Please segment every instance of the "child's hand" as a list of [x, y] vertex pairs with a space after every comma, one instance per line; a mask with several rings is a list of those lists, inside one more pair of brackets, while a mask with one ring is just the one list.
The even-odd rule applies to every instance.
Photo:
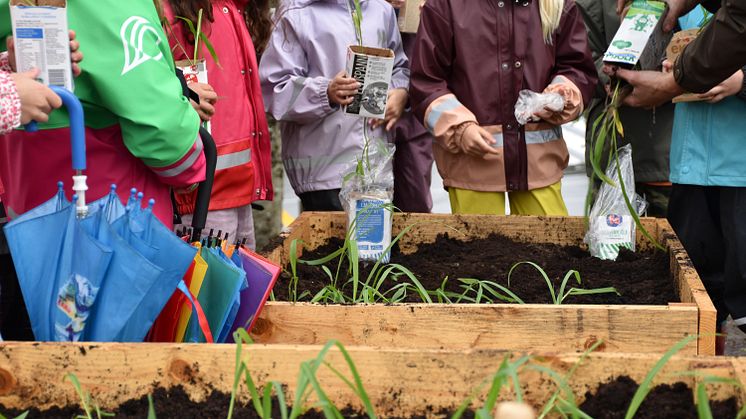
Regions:
[[718, 102], [730, 96], [738, 94], [741, 90], [743, 86], [744, 74], [742, 70], [738, 70], [736, 73], [707, 92], [699, 95], [700, 99], [704, 100], [708, 103], [713, 104]]
[[192, 83], [187, 86], [198, 95], [200, 99], [200, 103], [198, 105], [195, 101], [191, 101], [192, 106], [198, 113], [202, 121], [208, 122], [211, 119], [215, 112], [214, 104], [216, 103], [218, 96], [214, 89], [209, 84], [199, 83]]
[[474, 122], [466, 127], [462, 135], [460, 142], [461, 149], [467, 154], [477, 157], [484, 157], [490, 154], [500, 154], [500, 151], [493, 146], [497, 143], [496, 142], [492, 135]]
[[404, 89], [393, 89], [388, 92], [386, 111], [384, 119], [376, 119], [371, 121], [371, 127], [375, 129], [384, 124], [386, 124], [386, 131], [393, 129], [405, 110], [408, 99], [408, 92]]
[[332, 79], [328, 86], [327, 93], [330, 102], [341, 106], [345, 106], [352, 103], [353, 99], [359, 88], [359, 83], [353, 78], [347, 76], [345, 71], [341, 71]]

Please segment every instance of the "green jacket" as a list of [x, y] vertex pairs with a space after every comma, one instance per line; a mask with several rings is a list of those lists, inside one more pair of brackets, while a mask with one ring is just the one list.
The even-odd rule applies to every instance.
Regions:
[[[620, 110], [620, 115], [624, 128], [625, 138], [619, 141], [619, 147], [631, 142], [633, 150], [632, 155], [636, 182], [665, 182], [669, 180], [669, 156], [674, 108], [673, 104], [669, 103], [653, 110], [649, 110], [625, 107]], [[591, 125], [601, 113], [607, 96], [604, 87], [610, 79], [601, 71], [603, 55], [620, 25], [620, 19], [616, 13], [616, 0], [575, 0], [581, 11], [588, 31], [589, 43], [599, 74], [599, 82], [588, 113], [588, 122], [586, 134], [586, 168], [589, 175], [593, 172], [588, 157], [592, 135]]]
[[[164, 34], [152, 0], [70, 0], [67, 12], [70, 29], [75, 30], [83, 52], [82, 73], [75, 81], [75, 93], [83, 105], [85, 115], [87, 152], [88, 198], [92, 201], [107, 194], [111, 183], [118, 184], [120, 196], [127, 200], [129, 188], [134, 187], [156, 201], [155, 214], [169, 226], [173, 218], [168, 186], [180, 188], [202, 181], [205, 176], [205, 163], [201, 140], [198, 135], [200, 119], [184, 95], [176, 73], [168, 41]], [[51, 113], [49, 123], [41, 124], [39, 133], [13, 132], [0, 138], [0, 177], [5, 188], [4, 203], [19, 215], [53, 196], [57, 180], [67, 180], [70, 172], [69, 121], [66, 111], [62, 109]], [[0, 41], [12, 33], [8, 0], [0, 0]]]

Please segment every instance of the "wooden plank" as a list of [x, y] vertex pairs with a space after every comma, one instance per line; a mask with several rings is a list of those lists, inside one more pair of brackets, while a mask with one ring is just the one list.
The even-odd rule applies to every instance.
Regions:
[[[157, 387], [183, 386], [194, 400], [202, 400], [213, 390], [229, 392], [233, 381], [235, 345], [131, 344], [59, 344], [5, 343], [0, 346], [0, 403], [9, 408], [25, 409], [30, 407], [45, 408], [79, 403], [73, 386], [61, 379], [69, 372], [75, 374], [83, 386], [103, 408], [111, 409], [127, 400], [144, 396]], [[407, 416], [417, 413], [432, 416], [432, 412], [456, 407], [480, 384], [494, 372], [507, 353], [494, 350], [465, 351], [380, 349], [357, 347], [347, 347], [368, 393], [380, 417]], [[244, 358], [259, 386], [273, 379], [288, 386], [292, 398], [301, 362], [315, 358], [320, 346], [254, 345], [244, 351]], [[593, 354], [581, 363], [569, 383], [580, 401], [585, 392], [595, 390], [599, 384], [625, 374], [639, 382], [658, 359], [657, 355]], [[694, 384], [694, 377], [680, 377], [674, 373], [694, 368], [706, 374], [716, 374], [730, 378], [738, 376], [730, 358], [674, 358], [659, 375], [655, 383], [681, 381]], [[541, 406], [555, 390], [552, 380], [526, 368], [519, 377], [527, 402]], [[337, 405], [360, 406], [350, 389], [324, 366], [317, 375], [326, 392]], [[578, 354], [537, 353], [532, 362], [550, 367], [563, 375], [578, 362]], [[326, 360], [343, 373], [349, 373], [340, 353], [333, 349]], [[731, 387], [723, 387], [716, 392], [719, 399], [743, 394]], [[242, 384], [239, 396], [245, 401], [247, 392]], [[506, 392], [502, 397], [513, 397]]]
[[[438, 348], [461, 349], [486, 348], [525, 351], [583, 351], [601, 338], [604, 342], [603, 350], [613, 352], [661, 353], [688, 335], [697, 333], [697, 307], [690, 305], [668, 306], [553, 305], [539, 304], [520, 305], [508, 304], [453, 304], [359, 305], [351, 306], [272, 302], [265, 307], [252, 332], [252, 337], [259, 343], [308, 344], [320, 344], [336, 338], [346, 345], [358, 345], [409, 348]], [[697, 354], [697, 344], [693, 343], [683, 351], [687, 354]]]
[[[643, 217], [642, 223], [654, 237], [669, 249], [671, 268], [682, 302], [695, 304], [696, 308], [680, 305], [660, 306], [656, 310], [640, 306], [619, 306], [599, 311], [599, 306], [584, 305], [579, 309], [538, 306], [524, 306], [520, 309], [503, 306], [496, 308], [486, 319], [489, 323], [497, 313], [509, 313], [525, 324], [520, 330], [520, 340], [514, 335], [501, 341], [490, 339], [484, 340], [483, 346], [498, 344], [507, 349], [507, 342], [512, 342], [514, 348], [537, 348], [533, 345], [566, 345], [559, 347], [565, 350], [583, 350], [584, 345], [577, 338], [566, 340], [557, 333], [548, 342], [540, 343], [551, 324], [571, 325], [586, 334], [585, 339], [595, 336], [608, 337], [622, 329], [637, 333], [637, 340], [627, 337], [619, 341], [615, 338], [610, 340], [610, 350], [635, 350], [661, 352], [687, 334], [700, 333], [696, 349], [701, 354], [714, 354], [715, 309], [687, 255], [667, 221]], [[432, 214], [395, 214], [393, 229], [394, 236], [408, 226], [415, 225], [399, 243], [400, 249], [406, 253], [415, 252], [420, 243], [433, 243], [439, 234], [472, 238], [482, 238], [496, 233], [521, 241], [577, 246], [584, 247], [585, 224], [582, 217], [539, 217]], [[305, 330], [309, 318], [315, 322], [312, 328], [323, 327], [325, 338], [335, 337], [334, 327], [342, 328], [338, 333], [348, 339], [351, 344], [426, 346], [432, 339], [407, 339], [405, 331], [399, 326], [399, 333], [377, 336], [383, 340], [377, 344], [373, 338], [361, 338], [361, 330], [375, 330], [377, 318], [386, 319], [394, 309], [389, 306], [334, 307], [335, 316], [363, 328], [346, 332], [344, 326], [335, 325], [334, 317], [322, 314], [333, 306], [327, 306], [309, 317], [305, 313], [313, 308], [301, 305], [296, 306], [270, 303], [260, 319], [257, 338], [265, 342], [282, 343], [314, 343], [306, 336], [319, 331], [309, 332]], [[332, 237], [345, 237], [346, 219], [343, 213], [303, 213], [295, 222], [285, 242], [284, 250], [273, 254], [274, 260], [281, 263], [287, 260], [289, 244], [294, 237], [302, 240], [304, 249], [314, 249], [325, 243]], [[428, 327], [442, 330], [436, 324], [449, 323], [449, 313], [436, 305], [419, 309], [425, 312], [432, 310], [433, 315], [407, 316], [407, 305], [401, 305], [397, 313], [401, 313], [397, 321], [403, 321], [407, 328], [422, 329], [418, 322], [435, 318]], [[649, 249], [653, 245], [638, 230], [637, 239], [638, 249]], [[652, 324], [664, 334], [639, 326], [641, 319], [651, 319], [646, 325]], [[475, 331], [467, 338], [449, 340], [462, 342], [459, 347], [470, 347], [464, 343], [480, 335]], [[615, 324], [610, 324], [608, 313], [628, 313], [628, 317], [617, 317]], [[474, 321], [484, 318], [482, 314], [459, 314]], [[515, 330], [512, 320], [506, 317], [505, 328]], [[469, 305], [458, 313], [481, 309]], [[472, 325], [481, 331], [490, 326], [486, 325]], [[533, 316], [541, 323], [531, 326]], [[297, 319], [306, 319], [303, 325], [296, 324]], [[621, 342], [640, 342], [646, 343], [629, 345]], [[619, 325], [624, 321], [630, 321], [627, 326]], [[582, 313], [588, 307], [589, 314]], [[537, 313], [526, 312], [529, 308]]]
[[666, 219], [659, 219], [658, 224], [659, 233], [657, 238], [668, 248], [671, 261], [671, 271], [678, 285], [679, 295], [682, 302], [691, 302], [696, 304], [699, 310], [698, 327], [698, 354], [703, 355], [715, 355], [716, 325], [717, 312], [703, 284], [686, 251]]

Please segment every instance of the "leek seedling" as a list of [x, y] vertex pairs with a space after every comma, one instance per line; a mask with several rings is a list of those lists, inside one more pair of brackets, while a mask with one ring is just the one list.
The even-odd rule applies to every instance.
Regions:
[[673, 356], [698, 337], [697, 335], [690, 335], [680, 341], [674, 345], [662, 356], [648, 373], [645, 378], [636, 391], [633, 397], [629, 407], [625, 415], [625, 419], [632, 419], [639, 409], [645, 399], [652, 389], [652, 382], [655, 377], [663, 368], [670, 359]]
[[[200, 46], [204, 45], [207, 49], [213, 60], [218, 67], [220, 67], [219, 60], [214, 48], [207, 36], [206, 36], [202, 30], [203, 9], [199, 9], [196, 25], [189, 19], [177, 15], [176, 18], [184, 22], [188, 28], [195, 40], [193, 59], [191, 61], [191, 65], [196, 65], [200, 59]], [[182, 49], [186, 57], [187, 55], [182, 46]], [[177, 45], [181, 46], [178, 42], [177, 40]], [[171, 33], [173, 30], [171, 27]]]
[[[314, 391], [319, 399], [320, 406], [327, 419], [342, 419], [341, 414], [327, 396], [316, 377], [317, 372], [321, 365], [325, 365], [352, 390], [363, 403], [366, 413], [370, 419], [376, 418], [373, 406], [363, 384], [354, 362], [349, 354], [342, 344], [335, 340], [331, 340], [324, 346], [315, 359], [303, 363], [296, 388], [295, 401], [290, 415], [291, 419], [298, 417], [308, 396], [308, 390]], [[323, 359], [332, 347], [339, 348], [353, 377], [352, 381], [347, 378], [339, 371]]]
[[512, 274], [516, 268], [522, 265], [529, 265], [536, 269], [541, 275], [548, 287], [553, 304], [559, 305], [563, 303], [566, 298], [572, 295], [583, 295], [604, 294], [613, 293], [621, 295], [614, 287], [608, 287], [592, 289], [586, 289], [571, 287], [566, 293], [565, 291], [568, 281], [574, 277], [577, 283], [581, 285], [581, 280], [579, 272], [575, 270], [569, 270], [562, 280], [559, 291], [560, 292], [556, 293], [554, 287], [546, 272], [538, 264], [528, 261], [523, 261], [513, 265], [509, 271], [507, 280], [509, 289]]
[[154, 402], [151, 394], [148, 394], [148, 414], [147, 419], [157, 419], [154, 404]]
[[617, 173], [620, 187], [626, 205], [630, 214], [634, 220], [637, 227], [648, 240], [661, 250], [666, 250], [644, 227], [641, 222], [638, 214], [632, 203], [622, 176], [618, 153], [618, 137], [624, 137], [624, 131], [618, 109], [622, 100], [620, 84], [617, 80], [611, 96], [607, 100], [604, 111], [593, 122], [591, 130], [592, 136], [589, 157], [593, 171], [591, 173], [585, 208], [586, 221], [590, 213], [596, 177], [611, 186], [616, 187], [615, 182], [607, 176], [601, 167], [604, 149], [608, 140], [609, 150], [605, 160], [609, 163], [616, 162]]
[[91, 402], [89, 393], [84, 391], [77, 377], [73, 373], [69, 373], [65, 375], [64, 379], [69, 380], [72, 384], [74, 388], [80, 399], [81, 405], [85, 413], [85, 416], [78, 416], [78, 418], [93, 419], [91, 410], [90, 405]]
[[[19, 415], [12, 419], [27, 419], [25, 418], [29, 415], [29, 411], [27, 411]], [[7, 417], [0, 413], [0, 419], [9, 419]]]

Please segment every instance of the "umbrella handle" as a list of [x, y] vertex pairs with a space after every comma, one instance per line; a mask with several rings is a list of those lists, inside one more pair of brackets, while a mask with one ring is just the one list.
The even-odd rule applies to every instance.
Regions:
[[192, 220], [193, 231], [191, 241], [195, 242], [200, 240], [202, 231], [206, 225], [206, 221], [209, 208], [209, 204], [214, 178], [217, 160], [217, 152], [216, 145], [213, 138], [204, 127], [200, 127], [200, 136], [203, 144], [203, 148], [206, 161], [206, 178], [198, 187], [195, 205]]
[[[86, 146], [85, 133], [84, 114], [82, 105], [79, 100], [73, 93], [62, 87], [52, 85], [48, 87], [60, 97], [63, 103], [68, 110], [70, 122], [72, 157], [72, 166], [74, 170], [81, 171], [86, 169]], [[23, 127], [28, 132], [37, 132], [39, 129], [37, 121], [31, 121]]]

